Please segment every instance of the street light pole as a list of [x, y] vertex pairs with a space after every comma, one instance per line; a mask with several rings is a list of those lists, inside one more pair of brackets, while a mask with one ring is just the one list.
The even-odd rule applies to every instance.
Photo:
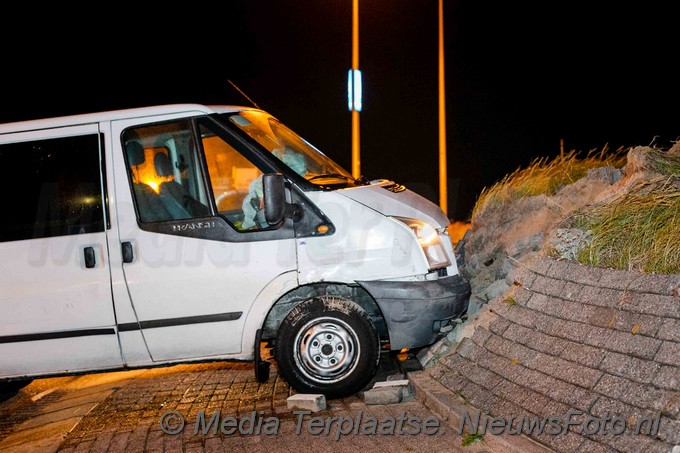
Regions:
[[[361, 177], [360, 162], [360, 131], [359, 120], [360, 108], [358, 109], [353, 105], [351, 110], [352, 118], [352, 177], [357, 178]], [[359, 71], [359, 0], [353, 0], [352, 41], [352, 65], [350, 73], [352, 78], [354, 78], [355, 71]], [[353, 85], [353, 90], [358, 89], [353, 80], [349, 82]]]
[[438, 74], [439, 90], [439, 94], [438, 98], [439, 102], [439, 191], [440, 207], [448, 216], [447, 172], [446, 129], [445, 106], [445, 91], [444, 68], [444, 32], [443, 9], [443, 0], [439, 0], [438, 8], [439, 42], [438, 50], [439, 60]]

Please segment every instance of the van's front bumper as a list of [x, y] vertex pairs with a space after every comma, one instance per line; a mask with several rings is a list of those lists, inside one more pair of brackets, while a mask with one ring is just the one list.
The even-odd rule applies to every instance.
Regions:
[[374, 298], [382, 312], [389, 332], [391, 349], [414, 348], [432, 344], [444, 335], [450, 322], [464, 314], [467, 310], [471, 289], [469, 281], [458, 275], [439, 278], [435, 280], [415, 281], [363, 281], [357, 282]]

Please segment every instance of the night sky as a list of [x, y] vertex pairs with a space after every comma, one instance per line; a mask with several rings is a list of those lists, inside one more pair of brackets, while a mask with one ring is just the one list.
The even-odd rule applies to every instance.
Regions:
[[[253, 100], [346, 168], [351, 169], [351, 114], [347, 111], [346, 76], [351, 63], [351, 0], [297, 0], [281, 1], [227, 0], [214, 9], [199, 2], [147, 13], [130, 9], [115, 15], [112, 4], [89, 16], [56, 19], [57, 11], [3, 17], [19, 27], [0, 32], [3, 44], [0, 71], [0, 122], [4, 122], [176, 102], [249, 105], [229, 83], [230, 79]], [[513, 2], [444, 0], [445, 16], [449, 218], [466, 221], [479, 191], [536, 157], [558, 155], [562, 138], [567, 150], [587, 151], [650, 144], [654, 138], [659, 146], [667, 147], [680, 136], [678, 57], [678, 33], [669, 7], [654, 7], [650, 1], [607, 9], [594, 2], [541, 2], [539, 6]], [[362, 173], [370, 179], [390, 178], [438, 202], [437, 55], [437, 0], [360, 0], [360, 65], [364, 78], [364, 109], [361, 115]]]

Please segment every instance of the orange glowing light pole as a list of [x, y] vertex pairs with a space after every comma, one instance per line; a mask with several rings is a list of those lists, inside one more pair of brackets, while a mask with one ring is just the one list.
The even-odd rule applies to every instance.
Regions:
[[444, 33], [443, 10], [443, 0], [439, 0], [438, 9], [439, 47], [438, 51], [439, 59], [438, 74], [439, 90], [439, 94], [438, 98], [439, 102], [439, 190], [440, 206], [444, 213], [448, 215], [447, 177], [447, 163], [446, 140], [445, 103], [444, 57]]
[[[361, 177], [360, 162], [360, 130], [359, 121], [360, 107], [358, 110], [354, 105], [351, 109], [352, 119], [352, 177], [357, 178]], [[359, 0], [353, 0], [352, 39], [352, 65], [350, 73], [353, 74], [359, 70]], [[348, 82], [353, 84], [353, 81]]]

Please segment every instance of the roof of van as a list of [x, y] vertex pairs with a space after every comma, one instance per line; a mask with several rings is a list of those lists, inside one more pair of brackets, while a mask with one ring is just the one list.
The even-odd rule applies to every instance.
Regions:
[[200, 114], [238, 112], [244, 110], [251, 110], [252, 108], [242, 106], [224, 105], [178, 104], [169, 104], [127, 109], [115, 110], [66, 116], [0, 124], [0, 134], [4, 134], [32, 130], [92, 123], [96, 122], [167, 114], [188, 113], [194, 112]]

